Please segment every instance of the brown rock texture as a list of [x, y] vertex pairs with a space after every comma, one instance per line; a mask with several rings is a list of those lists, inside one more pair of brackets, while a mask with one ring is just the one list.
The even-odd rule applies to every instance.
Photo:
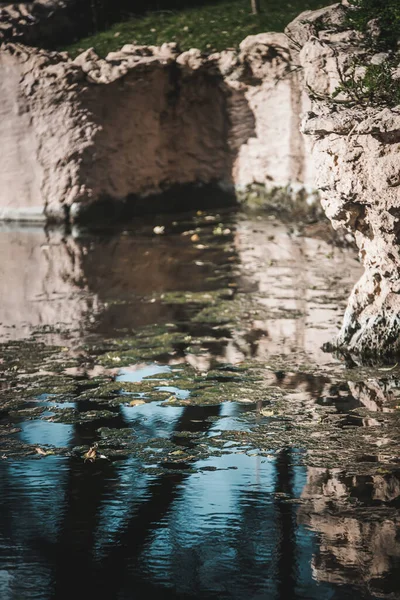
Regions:
[[0, 146], [10, 149], [0, 161], [0, 214], [3, 219], [61, 219], [68, 215], [75, 221], [83, 210], [102, 200], [127, 201], [132, 204], [145, 197], [145, 209], [151, 209], [153, 196], [178, 185], [193, 184], [217, 184], [226, 190], [242, 189], [254, 183], [272, 187], [291, 184], [300, 187], [311, 187], [312, 176], [310, 166], [305, 162], [306, 147], [299, 129], [301, 112], [310, 102], [302, 90], [297, 72], [291, 72], [288, 41], [284, 34], [263, 34], [245, 39], [239, 52], [227, 51], [204, 58], [197, 49], [180, 54], [174, 44], [166, 44], [161, 47], [144, 47], [128, 45], [101, 60], [91, 49], [72, 60], [67, 55], [30, 48], [17, 44], [3, 44], [0, 53], [0, 113], [5, 126], [0, 132]]
[[289, 34], [297, 45], [298, 59], [303, 69], [304, 83], [313, 101], [311, 110], [303, 118], [302, 131], [313, 140], [312, 157], [316, 174], [316, 185], [320, 192], [323, 208], [335, 227], [345, 227], [354, 234], [366, 272], [357, 283], [351, 295], [341, 331], [335, 345], [355, 355], [370, 355], [388, 358], [400, 351], [400, 256], [399, 251], [400, 231], [400, 107], [390, 108], [356, 105], [342, 92], [334, 103], [331, 97], [343, 78], [351, 74], [357, 77], [353, 65], [355, 55], [366, 60], [375, 60], [367, 56], [359, 35], [353, 31], [335, 31], [335, 25], [342, 23], [346, 8], [340, 4], [313, 13], [310, 20], [305, 13], [289, 26]]

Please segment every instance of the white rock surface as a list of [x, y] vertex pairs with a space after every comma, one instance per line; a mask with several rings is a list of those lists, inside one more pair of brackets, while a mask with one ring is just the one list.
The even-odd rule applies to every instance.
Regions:
[[[343, 101], [350, 99], [343, 93], [337, 96], [339, 103], [332, 103], [329, 96], [337, 87], [354, 57], [366, 52], [359, 46], [359, 37], [353, 32], [342, 31], [340, 35], [322, 31], [304, 34], [301, 17], [289, 27], [302, 42], [299, 59], [304, 68], [304, 82], [314, 99], [311, 111], [305, 114], [301, 130], [313, 140], [313, 159], [316, 175], [316, 185], [320, 192], [323, 208], [335, 227], [345, 227], [354, 234], [366, 272], [356, 285], [351, 295], [341, 331], [335, 345], [357, 355], [372, 355], [384, 358], [400, 351], [400, 255], [399, 251], [400, 233], [400, 107], [392, 109], [352, 105]], [[338, 6], [325, 9], [325, 18], [334, 20], [338, 10], [346, 10]]]
[[225, 52], [204, 58], [197, 49], [179, 55], [175, 44], [164, 44], [161, 48], [127, 45], [102, 60], [90, 49], [72, 61], [67, 55], [48, 52], [14, 44], [3, 44], [0, 53], [0, 106], [2, 122], [7, 125], [0, 130], [0, 147], [11, 149], [0, 156], [0, 215], [3, 219], [32, 218], [63, 219], [68, 212], [75, 219], [85, 207], [105, 198], [117, 200], [154, 195], [177, 184], [217, 183], [226, 188], [242, 188], [256, 182], [271, 187], [291, 184], [295, 187], [312, 187], [312, 168], [306, 162], [306, 144], [299, 130], [301, 112], [310, 105], [302, 89], [297, 72], [291, 72], [288, 40], [284, 34], [263, 34], [247, 38], [242, 44], [240, 52]]

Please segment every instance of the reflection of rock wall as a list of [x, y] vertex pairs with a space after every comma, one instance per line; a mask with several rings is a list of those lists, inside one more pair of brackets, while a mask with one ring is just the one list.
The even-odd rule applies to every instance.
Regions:
[[369, 379], [363, 382], [348, 382], [349, 389], [353, 397], [357, 398], [361, 405], [374, 412], [394, 412], [393, 402], [399, 395], [399, 381], [396, 379], [381, 380], [375, 379]]
[[291, 72], [289, 43], [283, 34], [264, 34], [246, 38], [239, 53], [231, 51], [204, 57], [195, 49], [180, 55], [173, 44], [164, 44], [161, 48], [127, 46], [103, 60], [88, 50], [72, 62], [65, 54], [52, 53], [12, 44], [4, 45], [0, 53], [0, 116], [6, 127], [0, 131], [0, 145], [12, 150], [0, 164], [0, 215], [4, 218], [64, 218], [70, 212], [74, 220], [83, 207], [105, 198], [119, 200], [156, 194], [177, 184], [198, 183], [217, 183], [230, 188], [259, 183], [270, 187], [292, 183], [311, 187], [310, 169], [305, 160], [306, 149], [299, 128], [299, 114], [308, 101], [301, 90], [297, 74]]
[[204, 250], [191, 242], [189, 236], [175, 235], [155, 236], [149, 223], [141, 230], [137, 222], [137, 229], [124, 235], [83, 235], [79, 238], [64, 234], [61, 229], [44, 229], [39, 226], [26, 226], [4, 225], [0, 227], [0, 338], [15, 339], [26, 337], [34, 331], [47, 333], [45, 339], [51, 343], [67, 343], [69, 337], [75, 338], [90, 333], [115, 336], [119, 331], [130, 332], [147, 325], [179, 321], [182, 316], [182, 304], [165, 305], [159, 298], [164, 292], [194, 292], [207, 290], [206, 280], [215, 274], [215, 266], [226, 256], [219, 244], [207, 250], [207, 260], [199, 267], [195, 263], [204, 257]]
[[[138, 236], [112, 236], [75, 239], [71, 236], [64, 236], [61, 229], [45, 231], [41, 226], [19, 227], [3, 225], [0, 230], [0, 338], [15, 339], [26, 337], [34, 331], [48, 332], [45, 339], [54, 344], [69, 336], [83, 335], [92, 329], [107, 333], [126, 328], [130, 331], [134, 328], [157, 322], [160, 311], [169, 312], [158, 303], [140, 302], [142, 297], [169, 291], [201, 288], [204, 284], [196, 271], [188, 268], [188, 261], [194, 261], [201, 253], [184, 237], [151, 239]], [[174, 320], [174, 314], [170, 314], [170, 320]], [[184, 252], [187, 260], [183, 260]]]
[[[396, 574], [400, 563], [400, 543], [398, 536], [400, 518], [396, 511], [390, 508], [372, 511], [367, 507], [374, 503], [389, 503], [400, 499], [400, 479], [398, 473], [375, 476], [347, 476], [338, 470], [328, 470], [309, 467], [307, 481], [302, 497], [305, 502], [300, 509], [298, 514], [299, 522], [319, 533], [320, 541], [318, 553], [313, 559], [314, 576], [319, 580], [332, 583], [357, 585], [367, 588], [374, 597], [395, 597], [390, 594], [398, 591]], [[361, 499], [364, 506], [352, 507], [347, 501], [349, 496]], [[379, 580], [385, 576], [385, 585]]]
[[0, 336], [5, 339], [15, 339], [26, 337], [36, 328], [42, 328], [50, 333], [47, 338], [50, 343], [57, 343], [58, 339], [56, 330], [60, 327], [70, 329], [72, 337], [77, 329], [79, 331], [84, 327], [86, 318], [96, 311], [96, 297], [89, 298], [85, 293], [82, 278], [80, 249], [71, 237], [64, 239], [60, 231], [50, 231], [46, 233], [43, 229], [33, 227], [24, 229], [2, 228], [0, 238]]
[[303, 353], [320, 364], [332, 361], [331, 356], [321, 350], [321, 346], [336, 334], [338, 323], [338, 303], [344, 306], [359, 266], [352, 250], [337, 248], [321, 240], [310, 237], [289, 235], [288, 228], [274, 221], [263, 222], [261, 227], [257, 220], [248, 219], [239, 223], [236, 231], [235, 242], [242, 265], [244, 287], [250, 286], [254, 299], [258, 299], [260, 306], [260, 315], [254, 322], [254, 329], [261, 332], [254, 355], [265, 360], [272, 355]]

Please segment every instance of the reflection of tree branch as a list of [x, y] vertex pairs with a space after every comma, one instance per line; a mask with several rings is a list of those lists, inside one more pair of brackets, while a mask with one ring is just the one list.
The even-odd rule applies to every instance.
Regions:
[[[277, 526], [279, 533], [277, 571], [278, 593], [278, 597], [286, 600], [290, 600], [296, 598], [297, 559], [296, 554], [296, 521], [293, 504], [286, 502], [284, 498], [278, 496], [276, 501], [277, 515]], [[292, 462], [292, 451], [289, 449], [283, 449], [280, 453], [277, 459], [276, 466], [277, 473], [276, 480], [276, 492], [293, 498], [294, 494], [293, 488], [294, 482], [294, 474]]]
[[[164, 520], [177, 496], [181, 493], [180, 488], [182, 482], [189, 476], [183, 473], [162, 475], [151, 484], [147, 498], [136, 511], [131, 510], [131, 517], [108, 554], [101, 564], [101, 569], [99, 575], [102, 581], [102, 590], [108, 582], [112, 582], [111, 592], [116, 595], [118, 583], [123, 583], [124, 579], [122, 575], [126, 568], [128, 562], [132, 566], [137, 562], [151, 534], [164, 526]], [[191, 430], [194, 425], [196, 430], [207, 431], [213, 423], [205, 421], [205, 417], [211, 414], [219, 414], [220, 406], [203, 408], [205, 407], [187, 406], [183, 411], [174, 429], [177, 432]], [[191, 424], [191, 421], [203, 417], [202, 424]]]
[[[66, 506], [56, 549], [52, 551], [55, 584], [54, 593], [54, 599], [68, 596], [67, 589], [71, 597], [76, 597], [76, 581], [87, 582], [87, 593], [90, 597], [92, 567], [96, 538], [96, 534], [105, 498], [109, 490], [110, 482], [116, 479], [116, 470], [114, 464], [105, 462], [100, 467], [94, 463], [84, 463], [81, 459], [71, 458], [69, 465], [69, 474], [65, 492]], [[98, 421], [94, 422], [74, 425], [74, 442], [78, 445], [92, 445], [97, 436]], [[89, 400], [77, 402], [77, 411], [82, 412], [102, 408], [102, 406]], [[112, 422], [112, 426], [121, 428], [127, 425], [120, 408], [110, 407], [113, 411], [118, 412], [118, 416]]]
[[[108, 594], [110, 598], [117, 597], [119, 589], [126, 584], [126, 572], [128, 567], [136, 571], [135, 567], [151, 535], [159, 528], [164, 526], [165, 518], [177, 496], [181, 493], [180, 485], [189, 476], [183, 473], [164, 474], [155, 480], [149, 487], [146, 497], [139, 507], [129, 506], [127, 511], [130, 516], [120, 532], [116, 535], [114, 543], [107, 545], [104, 550], [107, 555], [97, 564], [94, 555], [96, 540], [96, 534], [104, 500], [110, 491], [110, 485], [115, 479], [117, 474], [113, 463], [98, 465], [71, 459], [69, 479], [65, 494], [68, 503], [56, 549], [49, 549], [47, 560], [53, 563], [54, 579], [56, 583], [53, 597], [58, 599], [76, 597], [76, 581], [80, 580], [80, 593], [82, 597], [94, 597], [97, 592], [101, 595]], [[175, 432], [191, 430], [205, 431], [211, 427], [211, 422], [206, 421], [206, 417], [219, 414], [220, 407], [189, 407], [185, 408], [175, 427]], [[90, 428], [85, 424], [76, 428], [78, 435], [76, 441], [90, 443]], [[122, 414], [118, 426], [124, 426]], [[202, 421], [192, 424], [192, 419]], [[143, 581], [139, 585], [145, 585]]]

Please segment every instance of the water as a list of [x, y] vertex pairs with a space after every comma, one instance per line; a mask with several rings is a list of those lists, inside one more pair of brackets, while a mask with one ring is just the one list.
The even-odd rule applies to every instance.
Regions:
[[[0, 233], [0, 331], [2, 343], [0, 350], [0, 599], [141, 598], [151, 594], [153, 598], [299, 599], [400, 598], [400, 546], [398, 535], [400, 496], [398, 368], [357, 367], [323, 352], [320, 347], [336, 333], [349, 291], [361, 272], [354, 250], [328, 244], [319, 230], [283, 223], [266, 215], [209, 212], [135, 221], [122, 231], [73, 232], [2, 226]], [[165, 225], [165, 235], [154, 235], [154, 225]]]

